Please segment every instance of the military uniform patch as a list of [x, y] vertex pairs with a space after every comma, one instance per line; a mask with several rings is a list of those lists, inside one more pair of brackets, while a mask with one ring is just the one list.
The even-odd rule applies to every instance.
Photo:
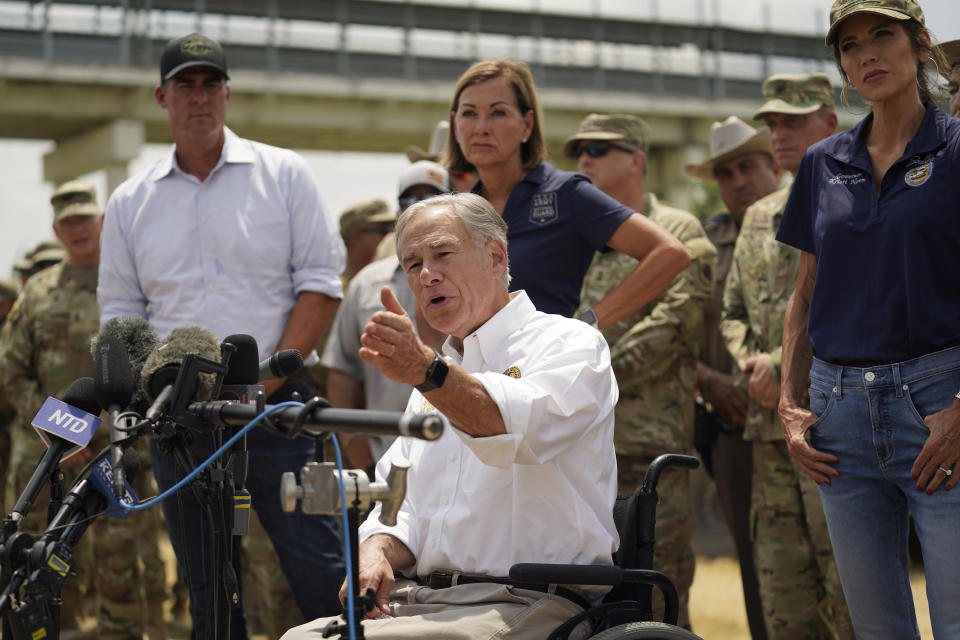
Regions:
[[521, 378], [521, 372], [516, 366], [512, 366], [505, 371], [504, 370], [504, 375], [517, 379]]
[[933, 172], [933, 161], [931, 160], [919, 166], [914, 167], [907, 172], [904, 179], [907, 185], [913, 187], [917, 187], [922, 185], [929, 180]]
[[557, 192], [533, 194], [532, 198], [529, 219], [531, 223], [542, 225], [555, 221], [558, 217], [557, 198]]

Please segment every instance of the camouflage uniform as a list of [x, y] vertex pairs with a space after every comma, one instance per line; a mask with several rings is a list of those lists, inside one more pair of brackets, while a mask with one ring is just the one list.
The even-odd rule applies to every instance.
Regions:
[[[753, 442], [753, 472], [751, 514], [752, 532], [765, 622], [770, 639], [854, 638], [837, 571], [816, 484], [792, 465], [776, 411], [750, 401], [743, 437]], [[738, 369], [749, 356], [769, 353], [771, 369], [779, 380], [783, 321], [787, 302], [795, 286], [799, 251], [774, 239], [789, 192], [789, 186], [763, 198], [747, 210], [725, 289], [722, 334], [737, 364], [735, 380], [746, 389], [748, 376]]]
[[[615, 440], [618, 463], [620, 492], [630, 492], [640, 484], [650, 462], [662, 453], [690, 453], [693, 445], [693, 403], [700, 325], [703, 309], [713, 290], [716, 252], [696, 218], [687, 212], [659, 204], [655, 196], [649, 193], [644, 214], [682, 241], [691, 254], [692, 264], [677, 276], [664, 293], [631, 316], [602, 331], [610, 346], [612, 365], [619, 384], [620, 398], [616, 408]], [[669, 576], [676, 586], [681, 597], [680, 625], [689, 626], [687, 601], [694, 570], [694, 557], [691, 545], [694, 525], [691, 512], [689, 472], [670, 470], [663, 475], [659, 486], [654, 567]], [[581, 297], [581, 310], [591, 307], [636, 267], [637, 260], [617, 251], [597, 255], [586, 276]]]
[[[9, 396], [5, 389], [0, 384], [0, 511], [4, 514], [8, 513], [5, 507], [6, 479], [9, 468], [10, 454], [10, 430], [16, 416], [14, 408]], [[5, 279], [0, 279], [0, 305], [4, 306], [0, 314], [0, 330], [5, 322], [9, 309], [8, 305], [13, 305], [18, 295], [18, 289], [16, 284], [13, 280]]]
[[[98, 266], [74, 267], [65, 260], [30, 277], [0, 334], [0, 385], [13, 402], [19, 417], [11, 434], [11, 462], [7, 480], [7, 501], [11, 506], [35, 469], [44, 447], [29, 423], [47, 396], [60, 397], [75, 379], [94, 374], [94, 363], [90, 353], [90, 338], [97, 332], [100, 314], [96, 298]], [[160, 523], [158, 510], [133, 513], [127, 521], [104, 517], [96, 519], [76, 549], [74, 569], [79, 574], [65, 583], [62, 626], [76, 624], [80, 611], [82, 586], [92, 583], [99, 593], [98, 636], [124, 638], [142, 637], [144, 611], [160, 612], [164, 595], [166, 578], [156, 542]], [[92, 187], [83, 183], [66, 183], [54, 193], [55, 221], [75, 215], [98, 215]], [[19, 527], [34, 534], [46, 528], [49, 492], [43, 491]], [[88, 445], [94, 454], [110, 442], [107, 428], [100, 427]], [[64, 463], [67, 490], [84, 462], [78, 457]], [[152, 496], [157, 490], [146, 481], [152, 475], [142, 469], [134, 490]], [[148, 592], [148, 602], [145, 608], [140, 589]], [[165, 638], [165, 633], [151, 633], [151, 638]], [[150, 460], [144, 449], [140, 460]], [[142, 559], [144, 566], [141, 579], [139, 564]]]

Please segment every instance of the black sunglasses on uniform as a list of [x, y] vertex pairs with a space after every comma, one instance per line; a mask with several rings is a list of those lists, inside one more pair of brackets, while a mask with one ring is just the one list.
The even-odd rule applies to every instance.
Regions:
[[417, 202], [431, 198], [439, 194], [439, 192], [435, 193], [430, 193], [406, 196], [398, 198], [401, 210], [405, 210], [409, 207]]
[[575, 160], [579, 158], [581, 154], [585, 153], [592, 158], [599, 158], [603, 156], [612, 149], [620, 150], [629, 153], [635, 153], [637, 149], [624, 145], [617, 144], [610, 141], [594, 141], [589, 143], [581, 145], [574, 149], [573, 156]]

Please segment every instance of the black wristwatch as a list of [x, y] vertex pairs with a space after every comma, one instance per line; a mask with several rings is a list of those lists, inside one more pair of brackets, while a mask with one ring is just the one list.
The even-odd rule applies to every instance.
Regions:
[[598, 319], [595, 313], [592, 308], [588, 308], [576, 318], [582, 321], [596, 329], [598, 329]]
[[444, 359], [440, 354], [435, 352], [436, 357], [428, 368], [426, 374], [425, 382], [415, 385], [415, 388], [422, 393], [430, 391], [441, 387], [444, 383], [449, 371], [449, 367]]

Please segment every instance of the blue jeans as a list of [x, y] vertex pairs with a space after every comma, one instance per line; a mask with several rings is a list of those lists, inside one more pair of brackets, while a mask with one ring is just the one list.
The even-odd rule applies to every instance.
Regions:
[[[248, 431], [249, 470], [246, 485], [251, 494], [251, 502], [278, 555], [282, 569], [305, 621], [339, 614], [341, 606], [337, 595], [345, 574], [339, 518], [331, 516], [306, 515], [301, 512], [283, 513], [280, 504], [280, 478], [284, 471], [298, 472], [304, 464], [314, 459], [315, 447], [310, 441], [303, 439], [290, 440], [273, 435], [259, 427]], [[192, 640], [208, 640], [214, 636], [212, 588], [222, 588], [219, 579], [214, 583], [209, 574], [213, 543], [207, 515], [188, 486], [162, 503], [168, 533], [177, 558], [181, 576], [188, 586], [193, 627], [191, 635]], [[160, 452], [155, 437], [150, 443], [154, 472], [161, 490], [167, 489], [187, 473], [178, 468], [173, 458]], [[206, 459], [215, 449], [210, 434], [194, 434], [194, 439], [189, 449], [196, 465]], [[231, 640], [244, 640], [249, 637], [242, 605], [231, 610]], [[299, 391], [303, 397], [310, 397], [306, 384], [283, 386], [269, 398], [271, 405], [289, 399], [293, 390]], [[233, 537], [233, 565], [239, 580], [241, 574], [240, 537]]]
[[960, 348], [952, 348], [900, 363], [863, 368], [837, 366], [815, 359], [810, 372], [810, 410], [819, 417], [808, 433], [812, 447], [836, 456], [838, 476], [819, 488], [843, 588], [858, 639], [919, 640], [908, 572], [908, 526], [911, 513], [922, 548], [932, 626], [936, 639], [960, 639], [960, 608], [956, 601], [956, 588], [960, 581], [960, 490], [948, 492], [941, 487], [931, 495], [917, 490], [917, 482], [911, 478], [911, 468], [930, 432], [922, 419], [950, 405], [960, 386]]

